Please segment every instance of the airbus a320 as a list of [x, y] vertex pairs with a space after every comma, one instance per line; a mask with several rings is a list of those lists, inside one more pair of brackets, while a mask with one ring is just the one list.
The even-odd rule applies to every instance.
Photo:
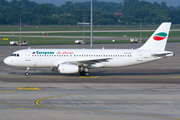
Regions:
[[27, 69], [25, 73], [26, 76], [30, 75], [29, 74], [29, 69], [32, 68], [51, 68], [52, 71], [61, 73], [65, 74], [65, 73], [69, 74], [70, 73], [80, 73], [81, 76], [88, 76], [90, 75], [89, 70], [90, 69], [94, 68], [123, 67], [136, 65], [154, 61], [172, 56], [174, 56], [174, 53], [170, 51], [165, 51], [165, 49], [170, 29], [171, 23], [169, 22], [163, 22], [159, 27], [152, 35], [142, 47], [135, 49], [25, 49], [16, 51], [12, 53], [12, 55], [4, 59], [4, 63], [11, 66], [26, 67]]

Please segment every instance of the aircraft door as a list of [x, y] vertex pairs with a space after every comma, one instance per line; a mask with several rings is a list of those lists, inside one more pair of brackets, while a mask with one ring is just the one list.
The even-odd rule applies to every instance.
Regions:
[[137, 61], [142, 61], [142, 53], [143, 52], [139, 51], [137, 53]]
[[26, 51], [25, 54], [25, 61], [31, 61], [31, 56], [29, 51]]

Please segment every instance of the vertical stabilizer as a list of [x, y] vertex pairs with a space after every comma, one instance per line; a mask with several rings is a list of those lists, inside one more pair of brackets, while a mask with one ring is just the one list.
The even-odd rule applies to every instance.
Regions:
[[138, 49], [149, 50], [157, 50], [164, 51], [166, 46], [167, 41], [170, 29], [171, 23], [172, 22], [166, 22], [162, 23], [159, 27], [152, 35], [143, 46]]

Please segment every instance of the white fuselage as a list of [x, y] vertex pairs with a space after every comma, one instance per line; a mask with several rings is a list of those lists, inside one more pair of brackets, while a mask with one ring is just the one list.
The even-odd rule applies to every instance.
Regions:
[[164, 51], [153, 51], [134, 49], [26, 49], [22, 50], [16, 51], [13, 54], [5, 59], [4, 62], [9, 65], [23, 67], [58, 67], [58, 64], [60, 64], [72, 61], [76, 61], [83, 60], [81, 61], [89, 60], [93, 60], [107, 58], [110, 60], [88, 66], [88, 68], [109, 67], [121, 67], [134, 65], [148, 62], [160, 59], [169, 56], [158, 57], [152, 55], [154, 54], [161, 53], [159, 54], [166, 53], [170, 53], [174, 54], [172, 52]]

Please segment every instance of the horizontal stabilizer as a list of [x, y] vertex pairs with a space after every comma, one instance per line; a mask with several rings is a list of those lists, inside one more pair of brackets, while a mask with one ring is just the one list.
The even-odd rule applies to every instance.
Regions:
[[176, 55], [172, 52], [164, 51], [164, 52], [152, 54], [152, 56], [157, 57], [168, 57]]

